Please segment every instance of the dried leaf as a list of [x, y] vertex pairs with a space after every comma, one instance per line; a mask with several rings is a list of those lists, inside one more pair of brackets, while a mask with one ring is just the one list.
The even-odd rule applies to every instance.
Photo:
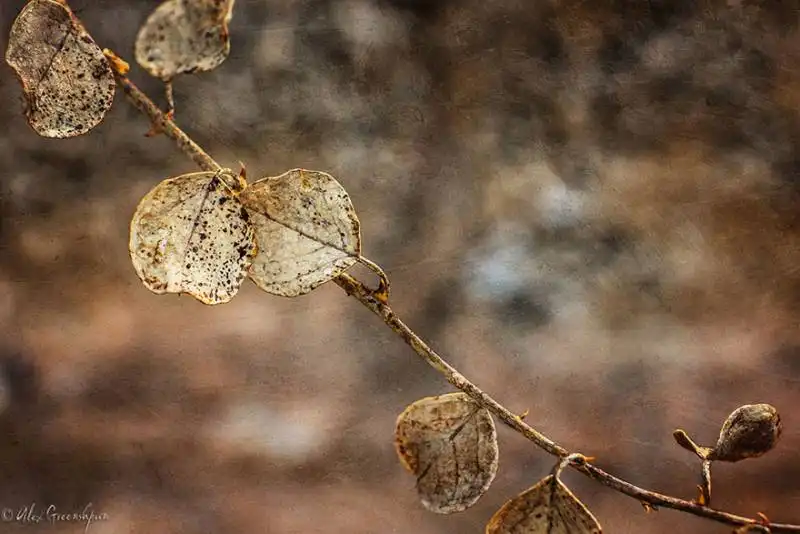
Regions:
[[337, 275], [354, 264], [360, 252], [360, 225], [349, 197], [343, 187], [328, 173], [299, 169], [293, 169], [279, 176], [264, 178], [250, 185], [240, 196], [255, 229], [259, 251], [249, 270], [250, 277], [263, 291], [282, 296], [297, 296], [308, 292]]
[[462, 511], [473, 505], [487, 490], [496, 475], [499, 454], [494, 423], [488, 411], [478, 406], [465, 393], [453, 393], [435, 397], [424, 398], [413, 403], [400, 415], [397, 422], [395, 443], [398, 455], [405, 467], [417, 477], [417, 489], [423, 505], [431, 511], [444, 514]]
[[29, 123], [38, 134], [45, 137], [64, 138], [84, 134], [100, 123], [112, 104], [115, 90], [114, 76], [103, 53], [67, 6], [52, 0], [33, 0], [24, 7], [11, 28], [5, 60], [15, 71], [21, 82], [26, 101], [26, 113]]
[[492, 517], [485, 530], [486, 534], [600, 534], [602, 530], [600, 524], [587, 508], [559, 479], [557, 475], [550, 474], [535, 485], [504, 504]]
[[150, 290], [156, 293], [188, 293], [207, 304], [226, 303], [236, 294], [246, 274], [246, 270], [255, 252], [254, 234], [246, 212], [238, 198], [223, 185], [217, 172], [198, 172], [184, 175], [161, 182], [142, 199], [131, 222], [129, 249], [136, 272]]
[[776, 409], [768, 404], [743, 405], [729, 415], [722, 427], [717, 443], [708, 456], [709, 460], [735, 462], [743, 459], [761, 456], [773, 448], [779, 440], [782, 430], [781, 419]]
[[234, 0], [167, 0], [154, 10], [139, 31], [135, 46], [135, 54], [138, 63], [152, 75], [166, 81], [171, 79], [178, 74], [213, 70], [226, 59], [230, 50], [228, 24], [232, 16]]

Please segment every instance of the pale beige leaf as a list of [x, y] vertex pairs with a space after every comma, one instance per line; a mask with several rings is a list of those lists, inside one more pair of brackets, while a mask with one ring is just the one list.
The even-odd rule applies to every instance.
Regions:
[[602, 532], [601, 526], [584, 504], [552, 473], [532, 487], [506, 503], [493, 515], [486, 528], [486, 534], [598, 534]]
[[115, 83], [113, 73], [101, 50], [66, 6], [52, 0], [33, 0], [24, 7], [11, 28], [5, 60], [15, 71], [22, 84], [26, 102], [26, 114], [30, 124], [38, 134], [45, 137], [64, 138], [84, 134], [100, 123], [113, 102]]
[[234, 0], [166, 0], [154, 10], [140, 29], [135, 44], [135, 54], [137, 62], [152, 75], [168, 81], [178, 74], [213, 70], [226, 59], [230, 50], [230, 43], [228, 25], [232, 15]]
[[263, 291], [282, 296], [297, 296], [308, 292], [331, 279], [355, 263], [360, 251], [360, 225], [349, 197], [343, 187], [328, 173], [299, 169], [293, 169], [279, 176], [265, 178], [252, 184], [242, 193], [241, 198], [255, 229], [258, 252], [249, 270], [250, 277]]
[[488, 489], [496, 474], [499, 454], [494, 423], [488, 411], [480, 407], [463, 392], [420, 399], [407, 407], [397, 420], [395, 443], [398, 456], [405, 467], [417, 477], [417, 489], [423, 505], [433, 512], [446, 514], [462, 511], [473, 505]]
[[246, 212], [238, 198], [222, 184], [215, 172], [200, 172], [184, 175], [161, 182], [142, 199], [131, 222], [129, 250], [136, 272], [150, 290], [156, 293], [187, 293], [207, 304], [226, 303], [236, 294], [246, 274], [246, 270], [255, 252], [254, 234]]

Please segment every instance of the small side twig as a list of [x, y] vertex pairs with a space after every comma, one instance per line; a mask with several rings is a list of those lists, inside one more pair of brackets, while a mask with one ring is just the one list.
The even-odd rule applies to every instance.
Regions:
[[118, 57], [109, 50], [104, 50], [105, 55], [110, 57], [110, 63], [114, 71], [116, 80], [130, 102], [138, 109], [150, 118], [151, 124], [155, 129], [175, 141], [181, 151], [192, 159], [202, 170], [215, 172], [222, 170], [221, 166], [187, 135], [184, 131], [179, 128], [168, 114], [161, 111], [155, 103], [148, 97], [128, 78], [125, 73], [116, 68]]
[[169, 118], [173, 118], [175, 113], [175, 106], [173, 85], [172, 80], [166, 80], [165, 83], [165, 98], [167, 102], [167, 109], [166, 114]]
[[387, 303], [374, 296], [373, 291], [360, 281], [345, 273], [333, 280], [349, 295], [355, 298], [365, 306], [376, 314], [420, 356], [430, 365], [444, 376], [449, 383], [467, 394], [482, 406], [488, 409], [507, 425], [517, 431], [549, 453], [555, 456], [564, 457], [570, 453], [566, 449], [523, 422], [521, 417], [513, 413], [484, 392], [443, 359], [395, 315]]

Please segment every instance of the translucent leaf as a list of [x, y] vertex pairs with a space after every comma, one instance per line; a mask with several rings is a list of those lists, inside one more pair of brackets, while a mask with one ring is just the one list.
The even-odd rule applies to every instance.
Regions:
[[556, 475], [550, 474], [532, 487], [506, 503], [493, 515], [486, 528], [486, 534], [598, 534], [602, 532], [601, 527], [598, 522], [586, 507], [559, 479]]
[[251, 222], [255, 228], [258, 252], [249, 270], [250, 277], [263, 291], [282, 296], [297, 296], [308, 292], [337, 275], [355, 263], [360, 251], [360, 225], [349, 197], [343, 187], [328, 173], [299, 169], [293, 169], [279, 176], [264, 178], [250, 185], [240, 196], [249, 213]]
[[114, 76], [108, 63], [101, 50], [66, 6], [53, 0], [33, 0], [24, 7], [11, 28], [5, 61], [15, 70], [21, 82], [26, 101], [26, 113], [29, 123], [38, 134], [45, 137], [64, 138], [84, 134], [100, 123], [112, 104], [115, 88]]
[[226, 59], [230, 50], [230, 43], [228, 25], [232, 15], [234, 0], [167, 0], [154, 10], [139, 31], [135, 46], [135, 54], [138, 63], [152, 75], [168, 81], [178, 74], [213, 70]]
[[421, 399], [408, 406], [397, 420], [395, 444], [399, 458], [406, 468], [417, 477], [417, 489], [423, 505], [431, 511], [444, 514], [462, 511], [473, 505], [488, 489], [496, 474], [499, 454], [494, 423], [488, 411], [479, 407], [464, 393], [453, 393], [440, 396]]
[[254, 234], [246, 212], [237, 197], [223, 186], [217, 173], [200, 172], [184, 175], [161, 182], [142, 199], [131, 222], [129, 249], [136, 272], [150, 290], [156, 293], [188, 293], [207, 304], [216, 304], [229, 301], [237, 292], [246, 274], [246, 270], [255, 252]]

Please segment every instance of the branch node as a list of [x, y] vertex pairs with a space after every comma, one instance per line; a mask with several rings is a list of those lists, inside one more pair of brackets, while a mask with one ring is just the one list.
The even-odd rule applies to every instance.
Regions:
[[379, 284], [377, 288], [373, 290], [370, 290], [371, 296], [384, 305], [388, 304], [390, 289], [390, 283], [387, 275], [383, 269], [378, 265], [370, 260], [360, 255], [359, 255], [356, 260], [379, 276]]
[[654, 513], [658, 511], [658, 507], [646, 501], [640, 501], [640, 503], [644, 509], [646, 513]]
[[103, 53], [115, 74], [122, 76], [126, 76], [130, 69], [129, 63], [124, 60], [115, 53], [109, 48], [104, 48]]

